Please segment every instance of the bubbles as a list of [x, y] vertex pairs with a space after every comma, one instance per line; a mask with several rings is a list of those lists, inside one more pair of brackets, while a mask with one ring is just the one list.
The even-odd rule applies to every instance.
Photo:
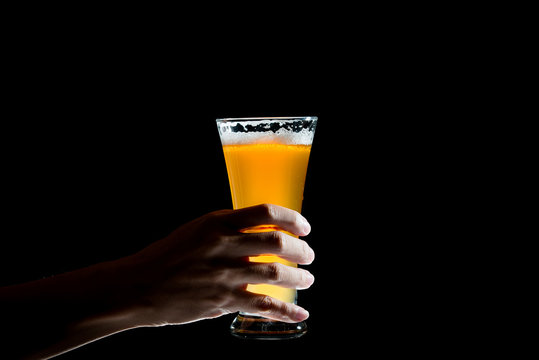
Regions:
[[273, 144], [298, 145], [311, 145], [313, 138], [316, 119], [311, 120], [275, 121], [262, 120], [258, 121], [226, 121], [218, 122], [218, 127], [222, 145], [260, 144]]

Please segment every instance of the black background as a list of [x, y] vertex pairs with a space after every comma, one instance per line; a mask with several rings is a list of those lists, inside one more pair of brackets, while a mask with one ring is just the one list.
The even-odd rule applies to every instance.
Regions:
[[297, 42], [293, 52], [273, 46], [248, 54], [242, 47], [230, 48], [221, 40], [216, 47], [180, 49], [186, 44], [133, 36], [93, 40], [95, 34], [80, 34], [57, 41], [35, 32], [11, 52], [4, 88], [5, 117], [2, 126], [2, 285], [28, 281], [128, 255], [161, 238], [180, 225], [210, 211], [232, 207], [227, 175], [215, 121], [218, 117], [271, 116], [319, 116], [307, 177], [303, 213], [312, 225], [312, 232], [306, 239], [316, 251], [316, 261], [308, 267], [317, 280], [310, 289], [299, 292], [299, 303], [310, 311], [309, 332], [301, 339], [277, 342], [241, 341], [227, 333], [233, 316], [172, 327], [135, 329], [100, 340], [64, 355], [59, 359], [80, 359], [105, 357], [162, 358], [186, 356], [185, 351], [196, 351], [197, 356], [220, 354], [246, 356], [253, 350], [268, 355], [302, 356], [307, 349], [412, 354], [450, 348], [468, 340], [448, 330], [459, 300], [448, 289], [452, 285], [443, 266], [454, 245], [445, 207], [443, 214], [439, 208], [452, 194], [448, 182], [459, 183], [447, 169], [448, 155], [441, 145], [452, 128], [452, 110], [434, 84], [446, 80], [437, 69], [406, 61], [406, 47], [382, 54], [376, 46], [358, 53], [347, 46]]

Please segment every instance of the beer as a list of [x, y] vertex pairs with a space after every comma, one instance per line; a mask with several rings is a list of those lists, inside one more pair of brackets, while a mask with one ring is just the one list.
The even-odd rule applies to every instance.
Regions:
[[[302, 145], [271, 143], [254, 144], [222, 145], [225, 157], [231, 190], [234, 210], [263, 203], [271, 203], [292, 209], [301, 212], [305, 180], [311, 145]], [[296, 289], [288, 289], [273, 285], [265, 284], [249, 284], [247, 290], [255, 293], [268, 295], [287, 302], [295, 302]], [[248, 258], [253, 262], [278, 262], [290, 266], [296, 267], [298, 265], [270, 254]], [[243, 230], [247, 232], [275, 231], [276, 227], [268, 226]]]
[[[234, 209], [238, 209], [266, 203], [278, 205], [301, 212], [306, 172], [317, 121], [317, 117], [281, 117], [279, 118], [239, 118], [217, 119], [217, 124], [226, 162]], [[231, 334], [237, 337], [252, 339], [288, 339], [302, 336], [307, 330], [306, 322], [290, 323], [281, 322], [251, 314], [240, 312], [230, 326]], [[246, 290], [254, 293], [267, 295], [286, 302], [296, 303], [296, 290], [267, 284], [248, 284]], [[276, 262], [295, 267], [298, 265], [271, 254], [253, 254], [248, 261], [257, 262], [272, 263]], [[284, 231], [271, 223], [239, 230], [245, 233], [275, 231]]]

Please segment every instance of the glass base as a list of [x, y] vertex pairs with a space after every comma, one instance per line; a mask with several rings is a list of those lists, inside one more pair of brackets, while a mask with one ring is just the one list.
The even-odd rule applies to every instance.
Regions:
[[273, 320], [258, 316], [256, 316], [240, 313], [233, 321], [230, 327], [231, 334], [238, 338], [247, 339], [270, 340], [275, 340], [299, 338], [307, 332], [307, 325], [305, 321], [297, 323], [286, 323]]

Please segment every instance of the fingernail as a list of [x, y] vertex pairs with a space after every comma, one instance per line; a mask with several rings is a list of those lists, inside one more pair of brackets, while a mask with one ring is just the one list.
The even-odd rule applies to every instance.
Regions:
[[303, 290], [309, 288], [314, 282], [314, 276], [310, 273], [306, 271], [305, 272], [305, 277], [303, 286], [299, 287], [297, 287], [297, 290]]
[[309, 256], [310, 256], [311, 262], [311, 264], [313, 260], [314, 262], [315, 256], [314, 249], [313, 251], [311, 247], [310, 249]]
[[307, 235], [309, 234], [311, 230], [311, 226], [310, 225], [306, 219], [302, 218], [302, 223], [301, 225], [303, 230], [303, 234], [301, 235]]
[[298, 322], [306, 320], [309, 316], [309, 312], [302, 308], [299, 308], [294, 317], [293, 320]]

